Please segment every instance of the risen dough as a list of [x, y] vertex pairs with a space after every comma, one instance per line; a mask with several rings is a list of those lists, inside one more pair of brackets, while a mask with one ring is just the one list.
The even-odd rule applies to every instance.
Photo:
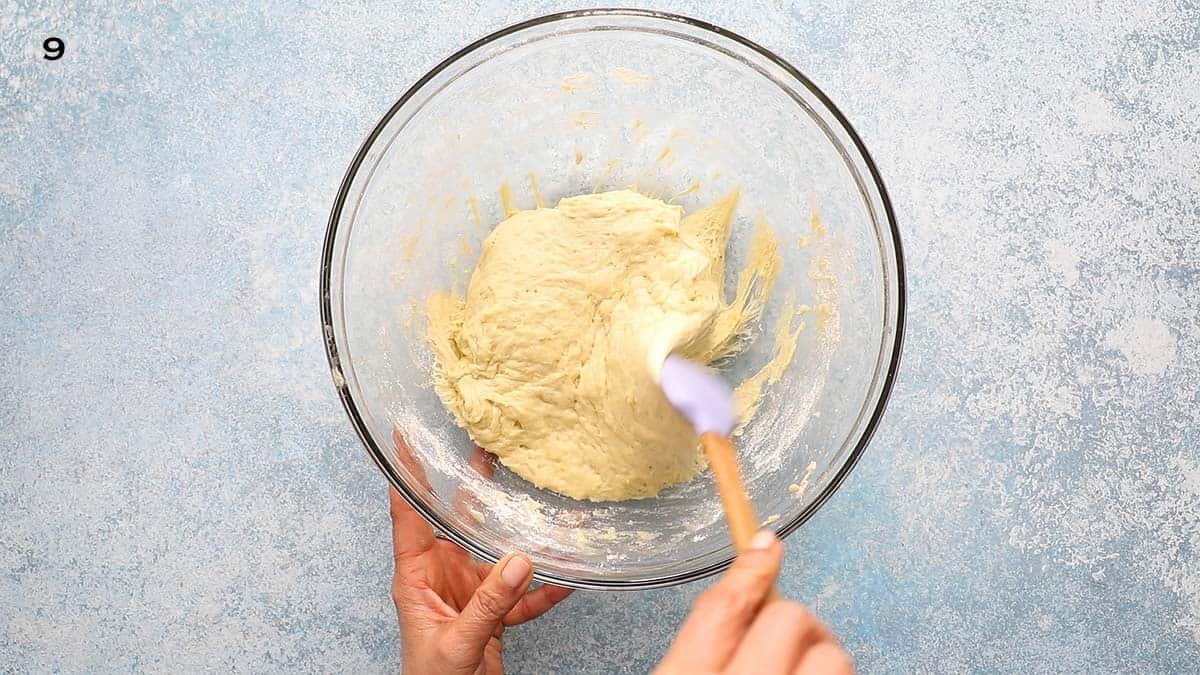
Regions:
[[486, 240], [465, 297], [437, 293], [428, 300], [429, 337], [436, 358], [435, 387], [445, 405], [479, 445], [497, 455], [502, 463], [537, 486], [579, 499], [608, 500], [653, 496], [664, 487], [691, 479], [704, 465], [695, 434], [663, 397], [656, 378], [664, 356], [676, 349], [707, 363], [736, 349], [746, 322], [761, 309], [762, 276], [769, 287], [771, 270], [745, 274], [733, 303], [723, 304], [724, 252], [736, 193], [683, 219], [682, 209], [628, 190], [565, 198], [556, 207], [517, 212], [498, 225]]

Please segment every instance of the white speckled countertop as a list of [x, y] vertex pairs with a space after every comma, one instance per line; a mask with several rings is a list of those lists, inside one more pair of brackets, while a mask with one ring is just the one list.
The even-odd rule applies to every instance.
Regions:
[[[390, 569], [384, 484], [354, 436], [331, 386], [319, 335], [315, 293], [320, 243], [335, 190], [358, 143], [405, 87], [452, 50], [505, 24], [569, 7], [558, 2], [492, 2], [468, 9], [431, 2], [302, 6], [278, 1], [224, 10], [187, 1], [114, 8], [0, 1], [0, 452], [0, 672], [202, 671], [390, 672], [399, 664], [395, 622], [387, 591]], [[726, 26], [782, 54], [823, 88], [856, 126], [883, 172], [902, 230], [910, 275], [908, 336], [900, 381], [876, 439], [841, 491], [789, 541], [784, 593], [809, 602], [839, 633], [864, 672], [1186, 672], [1200, 660], [1200, 10], [1190, 2], [950, 3], [651, 2]], [[512, 632], [506, 653], [512, 673], [645, 672], [656, 662], [701, 585], [635, 594], [580, 593], [543, 620]], [[63, 59], [43, 61], [41, 42], [53, 34], [67, 42]]]

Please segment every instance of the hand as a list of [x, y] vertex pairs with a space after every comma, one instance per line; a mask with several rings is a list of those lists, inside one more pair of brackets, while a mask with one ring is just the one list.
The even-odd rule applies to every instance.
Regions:
[[758, 533], [719, 582], [699, 596], [670, 649], [656, 671], [656, 675], [703, 673], [750, 673], [766, 675], [852, 675], [853, 668], [850, 658], [837, 644], [830, 633], [799, 603], [783, 600], [769, 600], [783, 557], [783, 546], [771, 532]]
[[[473, 561], [469, 554], [452, 543], [435, 537], [432, 527], [404, 501], [394, 489], [389, 488], [395, 570], [391, 591], [400, 623], [403, 669], [406, 673], [503, 673], [500, 638], [505, 627], [526, 622], [541, 615], [570, 594], [570, 590], [546, 585], [526, 593], [532, 577], [531, 563], [524, 555], [510, 554], [494, 565]], [[401, 437], [395, 433], [394, 438], [401, 455], [412, 455]]]

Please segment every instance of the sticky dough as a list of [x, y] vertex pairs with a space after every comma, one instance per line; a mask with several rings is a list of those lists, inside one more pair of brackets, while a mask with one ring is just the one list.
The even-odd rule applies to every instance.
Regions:
[[626, 190], [564, 198], [556, 207], [517, 212], [501, 222], [485, 240], [465, 297], [439, 292], [428, 299], [428, 338], [435, 354], [434, 383], [437, 393], [458, 422], [480, 446], [497, 455], [504, 465], [538, 486], [575, 498], [602, 501], [654, 496], [664, 487], [690, 480], [704, 465], [694, 432], [665, 399], [656, 381], [663, 358], [674, 349], [706, 364], [734, 353], [745, 342], [747, 327], [759, 314], [779, 261], [772, 242], [756, 237], [751, 264], [740, 276], [735, 297], [727, 304], [722, 296], [727, 238], [737, 192], [684, 218], [681, 208]]

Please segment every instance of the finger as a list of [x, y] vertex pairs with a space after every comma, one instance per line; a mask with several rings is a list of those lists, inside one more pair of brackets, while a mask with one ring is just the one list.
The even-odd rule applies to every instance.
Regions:
[[782, 545], [772, 532], [764, 530], [754, 536], [748, 548], [740, 554], [719, 582], [699, 596], [663, 661], [663, 666], [683, 672], [704, 671], [719, 671], [726, 666], [771, 590], [779, 571], [783, 555]]
[[[481, 501], [471, 492], [461, 485], [455, 491], [453, 502], [455, 511], [466, 518], [477, 523], [481, 521], [481, 514], [483, 510]], [[495, 456], [475, 445], [474, 451], [468, 460], [468, 464], [477, 474], [489, 479], [494, 475], [494, 466]]]
[[545, 585], [524, 594], [513, 609], [506, 614], [503, 621], [504, 625], [509, 626], [515, 625], [529, 621], [544, 614], [572, 593], [573, 589], [550, 585]]
[[434, 530], [426, 520], [416, 513], [394, 488], [389, 487], [389, 508], [392, 524], [393, 557], [398, 566], [404, 560], [418, 556], [432, 549], [435, 542]]
[[497, 563], [472, 596], [457, 618], [453, 621], [448, 630], [449, 644], [458, 646], [467, 653], [475, 654], [482, 653], [489, 640], [503, 630], [503, 618], [520, 600], [532, 577], [532, 565], [524, 555], [510, 554]]
[[432, 491], [424, 470], [420, 463], [417, 459], [411, 447], [403, 437], [398, 429], [393, 428], [392, 437], [395, 446], [397, 459], [413, 478], [419, 484]]
[[496, 456], [477, 446], [469, 460], [469, 464], [477, 473], [486, 478], [492, 478], [495, 471], [495, 466]]
[[822, 625], [799, 603], [788, 601], [776, 601], [768, 604], [760, 611], [740, 644], [727, 670], [731, 673], [777, 673], [781, 674], [791, 673], [799, 663], [802, 655], [816, 643], [829, 639], [829, 635]]
[[479, 523], [483, 520], [481, 514], [483, 513], [482, 502], [474, 495], [465, 491], [460, 488], [456, 492], [453, 502], [453, 506], [456, 512], [465, 518], [475, 523]]
[[803, 654], [800, 664], [794, 671], [795, 675], [853, 675], [855, 671], [852, 659], [842, 648], [832, 642], [820, 642]]
[[[432, 526], [423, 518], [398, 494], [394, 488], [389, 488], [389, 501], [392, 524], [393, 554], [396, 561], [417, 556], [429, 551], [434, 546], [435, 538]], [[422, 468], [415, 458], [411, 448], [398, 429], [393, 428], [392, 436], [398, 458], [401, 463], [418, 482], [427, 487], [428, 483]]]

